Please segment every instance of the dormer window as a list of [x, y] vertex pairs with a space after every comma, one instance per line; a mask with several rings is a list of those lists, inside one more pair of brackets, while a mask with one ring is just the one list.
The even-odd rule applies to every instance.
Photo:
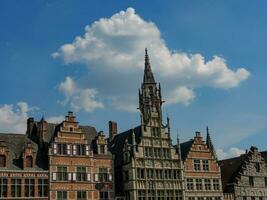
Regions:
[[6, 156], [4, 155], [0, 155], [0, 167], [6, 167]]
[[32, 156], [26, 156], [26, 167], [28, 168], [32, 168], [33, 166], [33, 160]]

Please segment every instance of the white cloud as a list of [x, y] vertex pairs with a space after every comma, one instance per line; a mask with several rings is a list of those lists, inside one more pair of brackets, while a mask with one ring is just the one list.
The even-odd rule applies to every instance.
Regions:
[[26, 130], [26, 121], [28, 117], [28, 113], [30, 109], [27, 103], [25, 102], [19, 102], [15, 105], [9, 104], [5, 104], [1, 106], [0, 107], [0, 130], [1, 132], [20, 133], [24, 134]]
[[65, 120], [65, 117], [62, 115], [58, 115], [60, 116], [53, 116], [46, 118], [46, 121], [50, 123], [60, 123]]
[[220, 160], [229, 158], [236, 157], [240, 156], [240, 155], [245, 153], [245, 150], [237, 148], [238, 147], [232, 147], [230, 148], [226, 151], [225, 151], [222, 149], [217, 149], [216, 154], [217, 152], [217, 155]]
[[65, 96], [65, 100], [61, 102], [64, 105], [70, 105], [70, 106], [74, 111], [78, 112], [82, 109], [83, 109], [87, 112], [91, 112], [98, 108], [102, 108], [104, 107], [102, 103], [98, 101], [97, 100], [97, 96], [98, 92], [96, 89], [84, 88], [86, 89], [80, 88], [78, 87], [74, 80], [70, 77], [66, 77], [64, 81], [65, 82], [60, 83], [59, 87], [58, 88]]
[[[133, 8], [128, 9], [115, 14], [109, 18], [102, 18], [92, 24], [85, 27], [85, 32], [84, 36], [77, 36], [73, 42], [68, 44], [64, 44], [58, 51], [51, 55], [55, 58], [60, 58], [67, 64], [79, 62], [87, 65], [90, 70], [90, 75], [86, 75], [80, 79], [87, 79], [90, 85], [94, 84], [91, 78], [98, 79], [99, 84], [95, 86], [104, 98], [110, 99], [119, 96], [119, 101], [113, 102], [113, 105], [121, 105], [118, 107], [129, 107], [124, 105], [137, 105], [136, 98], [136, 89], [139, 83], [136, 83], [141, 75], [143, 67], [143, 57], [145, 46], [149, 49], [153, 71], [155, 72], [157, 79], [169, 87], [166, 91], [167, 100], [170, 104], [181, 103], [188, 105], [195, 97], [194, 89], [201, 87], [213, 87], [223, 89], [227, 89], [237, 87], [240, 83], [248, 78], [250, 74], [246, 69], [242, 68], [230, 69], [227, 65], [226, 60], [221, 57], [215, 55], [211, 60], [206, 61], [203, 55], [198, 53], [194, 54], [189, 54], [182, 52], [176, 52], [169, 50], [158, 28], [153, 22], [144, 20], [140, 16], [136, 14]], [[69, 94], [73, 90], [70, 83], [63, 91]]]

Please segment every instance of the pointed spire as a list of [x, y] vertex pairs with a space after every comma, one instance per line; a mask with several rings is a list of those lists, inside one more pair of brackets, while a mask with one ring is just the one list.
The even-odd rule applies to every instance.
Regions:
[[154, 77], [152, 71], [150, 63], [148, 54], [147, 49], [146, 47], [145, 50], [145, 65], [144, 74], [143, 83], [155, 83]]
[[210, 136], [209, 129], [207, 125], [206, 130], [207, 134], [206, 138], [206, 142], [207, 146], [210, 150], [212, 153], [215, 159], [216, 158], [217, 160], [217, 156], [213, 145], [212, 140]]

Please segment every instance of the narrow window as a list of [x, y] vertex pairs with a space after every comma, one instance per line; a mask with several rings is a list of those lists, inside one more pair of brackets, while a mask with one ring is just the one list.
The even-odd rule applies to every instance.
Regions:
[[108, 173], [106, 172], [108, 172], [107, 169], [108, 168], [99, 168], [99, 181], [102, 182], [107, 182], [108, 180]]
[[34, 197], [35, 190], [34, 189], [34, 178], [25, 178], [24, 187], [24, 191], [25, 197]]
[[48, 195], [48, 179], [38, 179], [38, 196], [41, 197], [47, 197]]
[[21, 179], [17, 178], [12, 178], [11, 181], [11, 196], [14, 197], [21, 197]]
[[209, 171], [209, 161], [207, 160], [202, 160], [203, 171]]
[[57, 191], [57, 200], [67, 200], [67, 191]]
[[187, 179], [187, 189], [190, 190], [194, 190], [194, 186], [193, 179]]
[[86, 191], [77, 191], [77, 200], [87, 200], [87, 196]]
[[0, 198], [5, 197], [7, 197], [7, 178], [0, 178]]
[[60, 181], [67, 181], [67, 167], [65, 166], [57, 166], [57, 180]]
[[0, 167], [6, 167], [6, 156], [4, 155], [0, 155]]
[[256, 172], [260, 172], [260, 163], [255, 163]]
[[109, 198], [108, 192], [100, 192], [100, 200], [108, 200]]
[[254, 177], [253, 176], [249, 176], [249, 184], [250, 186], [254, 186]]
[[86, 181], [86, 167], [82, 166], [78, 166], [80, 167], [77, 167], [77, 181]]
[[200, 171], [201, 170], [200, 161], [201, 160], [194, 160], [194, 170], [196, 171]]
[[196, 179], [196, 189], [198, 190], [202, 190], [202, 179]]

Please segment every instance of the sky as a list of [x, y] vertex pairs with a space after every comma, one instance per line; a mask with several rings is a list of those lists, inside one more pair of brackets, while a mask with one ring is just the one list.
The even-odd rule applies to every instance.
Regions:
[[265, 10], [267, 3], [263, 1], [214, 1], [184, 0], [150, 1], [132, 0], [126, 1], [38, 0], [22, 1], [4, 0], [0, 2], [0, 91], [0, 131], [25, 134], [27, 117], [33, 116], [38, 121], [43, 115], [48, 122], [60, 122], [69, 110], [73, 111], [80, 123], [95, 126], [98, 131], [102, 130], [108, 134], [108, 120], [116, 121], [121, 132], [140, 124], [140, 115], [138, 111], [138, 90], [142, 81], [144, 62], [144, 49], [148, 48], [150, 60], [156, 81], [161, 83], [164, 102], [163, 108], [164, 124], [168, 113], [170, 119], [172, 136], [174, 144], [178, 133], [181, 143], [194, 137], [196, 131], [201, 131], [203, 138], [206, 138], [206, 126], [208, 126], [218, 155], [221, 159], [239, 155], [252, 146], [257, 146], [261, 151], [266, 150], [267, 128], [266, 83], [267, 69], [265, 65], [267, 48], [267, 14]]

